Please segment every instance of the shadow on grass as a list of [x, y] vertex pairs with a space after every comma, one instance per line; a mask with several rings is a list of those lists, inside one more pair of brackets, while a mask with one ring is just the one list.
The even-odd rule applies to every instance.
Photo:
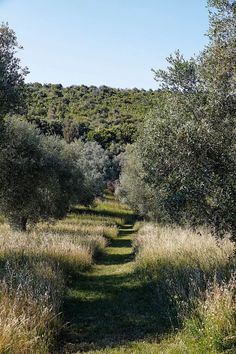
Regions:
[[117, 239], [112, 239], [110, 242], [110, 247], [119, 248], [128, 248], [132, 247], [132, 241], [129, 239], [123, 239], [115, 238]]
[[[134, 231], [128, 226], [120, 230], [120, 238], [111, 241], [112, 252], [105, 255], [98, 261], [98, 271], [93, 272], [80, 275], [77, 279], [73, 281], [70, 292], [66, 298], [63, 311], [65, 318], [69, 325], [64, 336], [67, 343], [65, 351], [67, 353], [83, 352], [121, 345], [136, 340], [148, 339], [153, 340], [157, 340], [158, 336], [169, 328], [170, 324], [165, 313], [156, 300], [155, 292], [152, 286], [142, 284], [134, 275], [132, 271], [132, 264], [133, 256], [131, 246], [131, 240], [129, 237]], [[122, 265], [126, 268], [121, 269]]]
[[71, 209], [71, 212], [75, 214], [86, 215], [90, 215], [102, 217], [119, 218], [121, 218], [125, 220], [125, 224], [132, 224], [137, 220], [137, 216], [134, 214], [132, 214], [124, 210], [117, 211], [117, 210], [112, 211], [112, 210], [103, 209], [101, 208], [97, 210], [93, 208], [82, 209], [78, 207], [76, 207]]
[[68, 329], [67, 338], [67, 342], [74, 343], [74, 348], [83, 352], [94, 349], [98, 349], [126, 344], [131, 341], [148, 339], [153, 340], [158, 340], [158, 336], [165, 331], [170, 325], [166, 320], [166, 316], [161, 311], [152, 295], [152, 289], [147, 286], [140, 286], [133, 284], [133, 279], [128, 275], [122, 276], [111, 275], [107, 276], [92, 277], [94, 279], [81, 278], [75, 286], [73, 290], [80, 289], [85, 295], [80, 297], [73, 296], [68, 297], [65, 303], [64, 312], [71, 325]]

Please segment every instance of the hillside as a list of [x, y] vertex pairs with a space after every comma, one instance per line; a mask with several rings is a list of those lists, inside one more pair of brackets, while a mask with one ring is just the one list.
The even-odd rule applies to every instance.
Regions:
[[160, 93], [157, 89], [148, 91], [136, 89], [116, 89], [105, 86], [98, 87], [92, 86], [72, 86], [64, 88], [61, 84], [50, 84], [44, 85], [37, 83], [27, 84], [27, 116], [28, 120], [33, 121], [45, 132], [49, 132], [64, 136], [69, 141], [78, 138], [93, 140], [97, 141], [106, 148], [112, 144], [121, 145], [132, 142], [136, 132], [138, 122], [142, 120], [146, 113], [156, 106]]

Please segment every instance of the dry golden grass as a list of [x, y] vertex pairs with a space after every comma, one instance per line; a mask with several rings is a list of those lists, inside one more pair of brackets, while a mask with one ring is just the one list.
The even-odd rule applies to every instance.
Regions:
[[72, 214], [68, 215], [66, 219], [59, 221], [62, 222], [74, 224], [87, 225], [99, 225], [116, 228], [117, 225], [122, 225], [126, 222], [123, 218], [110, 216], [105, 216], [97, 214], [97, 215], [87, 213], [81, 214]]
[[184, 322], [184, 328], [175, 336], [161, 342], [160, 346], [156, 350], [157, 353], [174, 354], [178, 354], [187, 353], [192, 354], [205, 353], [209, 354], [232, 353], [236, 353], [236, 285], [235, 276], [233, 275], [229, 282], [221, 284], [214, 283], [209, 286], [202, 299], [198, 300], [196, 309]]
[[218, 240], [209, 232], [201, 230], [197, 232], [190, 229], [163, 227], [156, 226], [151, 224], [148, 224], [141, 228], [137, 237], [134, 243], [134, 247], [137, 252], [136, 264], [138, 268], [147, 268], [151, 267], [158, 274], [158, 267], [162, 267], [163, 263], [177, 267], [181, 267], [186, 266], [200, 269], [204, 271], [212, 269], [222, 268], [227, 265], [234, 256], [235, 246], [234, 244], [227, 235], [223, 238]]
[[47, 224], [43, 223], [31, 228], [28, 232], [22, 233], [11, 230], [9, 226], [4, 223], [0, 223], [0, 353], [19, 354], [29, 353], [47, 354], [51, 352], [55, 336], [60, 327], [60, 318], [59, 314], [65, 290], [65, 279], [75, 273], [89, 269], [92, 265], [96, 256], [104, 252], [107, 244], [105, 236], [113, 237], [117, 235], [117, 227], [113, 221], [102, 220], [102, 218], [90, 220], [73, 215], [53, 224]]
[[105, 248], [104, 240], [96, 239], [90, 239], [91, 243], [87, 240], [83, 242], [80, 236], [59, 234], [46, 232], [44, 233], [37, 230], [30, 233], [26, 233], [12, 232], [8, 225], [4, 225], [0, 227], [0, 259], [6, 259], [11, 258], [14, 254], [19, 256], [24, 255], [34, 257], [41, 257], [51, 259], [57, 261], [64, 267], [68, 266], [71, 270], [73, 268], [76, 270], [83, 270], [89, 268], [92, 264], [92, 260], [93, 252], [97, 246], [97, 244], [103, 243]]
[[193, 305], [192, 300], [198, 297], [201, 293], [205, 291], [210, 282], [217, 281], [219, 284], [228, 280], [235, 269], [235, 260], [234, 256], [235, 248], [234, 244], [227, 235], [218, 241], [211, 233], [204, 230], [194, 232], [193, 230], [180, 228], [162, 227], [152, 224], [148, 224], [141, 228], [134, 242], [134, 250], [136, 254], [135, 269], [140, 279], [153, 283], [157, 300], [160, 304], [161, 308], [165, 309], [165, 315], [177, 319], [181, 321], [184, 314], [190, 311]]
[[82, 215], [79, 217], [70, 217], [52, 224], [42, 224], [37, 227], [37, 230], [51, 233], [55, 233], [65, 235], [74, 235], [82, 237], [87, 236], [91, 237], [92, 236], [101, 237], [103, 236], [107, 238], [115, 238], [118, 234], [118, 230], [116, 225], [114, 222], [102, 221], [101, 219], [97, 220], [93, 218], [93, 220], [81, 217]]
[[58, 268], [45, 261], [28, 259], [23, 257], [6, 262], [1, 279], [0, 286], [0, 353], [10, 353], [15, 354], [34, 353], [43, 354], [49, 353], [54, 335], [59, 329], [60, 323], [58, 315], [64, 291], [64, 283], [62, 274]]

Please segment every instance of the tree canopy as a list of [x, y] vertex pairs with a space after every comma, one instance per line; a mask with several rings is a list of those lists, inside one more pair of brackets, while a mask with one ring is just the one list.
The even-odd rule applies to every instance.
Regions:
[[16, 57], [17, 51], [22, 48], [18, 44], [16, 36], [13, 30], [9, 28], [8, 24], [2, 24], [0, 27], [0, 118], [9, 113], [21, 113], [23, 106], [24, 102], [23, 98], [24, 94], [24, 78], [28, 71], [27, 68], [22, 68], [20, 65], [20, 59]]
[[[161, 81], [162, 86], [166, 93], [162, 101], [152, 113], [147, 116], [140, 130], [138, 139], [126, 158], [135, 161], [136, 167], [136, 173], [125, 168], [121, 177], [121, 193], [126, 194], [126, 198], [145, 214], [166, 222], [189, 223], [194, 225], [207, 224], [211, 226], [219, 233], [228, 230], [235, 235], [236, 229], [235, 210], [236, 202], [236, 124], [235, 115], [236, 99], [235, 95], [236, 89], [235, 35], [236, 19], [234, 8], [226, 1], [209, 1], [210, 15], [209, 44], [199, 56], [186, 61], [179, 52], [168, 58], [169, 68], [165, 71], [155, 71], [155, 78]], [[139, 201], [134, 199], [135, 189], [137, 194], [141, 188], [143, 192]]]

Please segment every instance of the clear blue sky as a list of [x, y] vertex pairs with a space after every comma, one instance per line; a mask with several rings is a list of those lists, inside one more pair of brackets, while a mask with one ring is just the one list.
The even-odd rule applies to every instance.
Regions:
[[0, 0], [0, 21], [9, 22], [10, 27], [16, 31], [19, 43], [24, 46], [24, 51], [20, 54], [23, 64], [28, 66], [31, 72], [26, 81], [33, 82], [50, 83], [61, 83], [66, 86], [74, 84], [97, 85], [95, 86], [106, 85], [114, 87], [129, 88], [135, 87], [148, 89], [157, 87], [150, 68], [165, 68], [165, 57], [179, 48], [186, 57], [197, 54], [207, 42], [205, 35], [208, 27], [208, 15], [206, 7], [206, 0], [71, 0]]

